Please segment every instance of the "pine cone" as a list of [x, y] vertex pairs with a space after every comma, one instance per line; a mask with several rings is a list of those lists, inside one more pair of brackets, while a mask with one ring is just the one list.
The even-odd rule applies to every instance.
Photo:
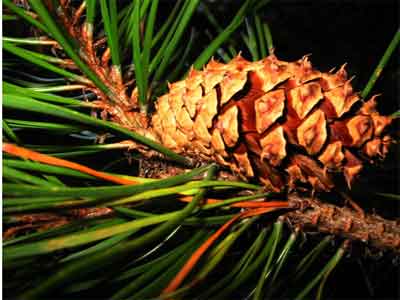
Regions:
[[390, 137], [383, 134], [385, 128], [391, 121], [390, 117], [380, 115], [376, 110], [375, 96], [365, 102], [354, 92], [343, 65], [337, 72], [323, 73], [313, 68], [307, 56], [296, 62], [283, 62], [272, 55], [256, 62], [249, 62], [239, 56], [227, 64], [210, 61], [203, 71], [191, 70], [187, 78], [169, 86], [169, 93], [160, 97], [156, 103], [151, 125], [152, 133], [162, 144], [176, 152], [205, 161], [215, 161], [247, 179], [254, 179], [274, 190], [281, 190], [285, 187], [292, 189], [301, 184], [311, 185], [314, 190], [327, 191], [333, 187], [332, 173], [342, 172], [349, 187], [361, 170], [364, 162], [384, 157], [391, 141]]

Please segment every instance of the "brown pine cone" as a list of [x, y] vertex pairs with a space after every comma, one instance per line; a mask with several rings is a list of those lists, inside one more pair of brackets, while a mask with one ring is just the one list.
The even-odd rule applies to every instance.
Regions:
[[280, 190], [287, 186], [292, 189], [299, 183], [310, 185], [315, 190], [329, 191], [334, 185], [331, 176], [333, 172], [342, 172], [349, 187], [356, 176], [361, 170], [365, 162], [384, 157], [391, 142], [391, 138], [384, 134], [384, 129], [391, 121], [390, 117], [380, 115], [376, 110], [376, 96], [365, 102], [353, 90], [351, 83], [343, 66], [336, 72], [323, 73], [313, 68], [307, 56], [296, 62], [280, 61], [273, 55], [256, 62], [249, 62], [239, 56], [227, 64], [210, 61], [203, 71], [191, 70], [187, 78], [169, 86], [169, 92], [158, 99], [150, 124], [151, 135], [165, 146], [179, 153], [205, 161], [215, 161], [247, 179], [255, 179], [273, 190]]

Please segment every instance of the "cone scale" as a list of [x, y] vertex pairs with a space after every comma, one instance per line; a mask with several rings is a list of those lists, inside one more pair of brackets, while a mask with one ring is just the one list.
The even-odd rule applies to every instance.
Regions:
[[226, 65], [213, 60], [201, 71], [191, 70], [186, 79], [169, 85], [169, 92], [158, 99], [151, 120], [151, 135], [165, 146], [176, 152], [203, 161], [215, 161], [245, 179], [261, 182], [268, 188], [278, 191], [287, 187], [293, 190], [299, 183], [310, 186], [313, 190], [328, 191], [334, 187], [331, 173], [342, 173], [349, 187], [360, 172], [365, 162], [384, 157], [391, 141], [390, 137], [384, 134], [385, 128], [391, 121], [390, 117], [380, 115], [376, 110], [376, 96], [364, 102], [354, 90], [343, 65], [337, 72], [323, 73], [313, 68], [307, 56], [295, 62], [283, 62], [272, 55], [260, 61], [250, 62], [238, 56]]

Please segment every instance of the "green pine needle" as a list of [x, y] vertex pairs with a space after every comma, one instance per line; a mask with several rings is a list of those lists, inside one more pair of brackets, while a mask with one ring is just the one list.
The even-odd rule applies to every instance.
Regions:
[[362, 92], [361, 97], [365, 99], [373, 88], [377, 80], [380, 76], [383, 70], [390, 58], [393, 53], [399, 44], [400, 42], [400, 28], [395, 34], [392, 40], [386, 50], [384, 54], [376, 67], [369, 80]]

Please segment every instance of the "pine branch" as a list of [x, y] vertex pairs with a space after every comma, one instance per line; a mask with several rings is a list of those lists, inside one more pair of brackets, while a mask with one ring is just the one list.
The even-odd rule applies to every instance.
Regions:
[[385, 219], [375, 214], [362, 214], [348, 207], [339, 207], [329, 203], [325, 203], [318, 199], [306, 198], [302, 198], [297, 195], [290, 195], [288, 199], [292, 206], [298, 205], [302, 208], [285, 214], [289, 223], [295, 226], [300, 226], [304, 232], [315, 231], [332, 234], [355, 241], [360, 241], [377, 248], [391, 250], [396, 253], [400, 253], [400, 227], [398, 222]]

